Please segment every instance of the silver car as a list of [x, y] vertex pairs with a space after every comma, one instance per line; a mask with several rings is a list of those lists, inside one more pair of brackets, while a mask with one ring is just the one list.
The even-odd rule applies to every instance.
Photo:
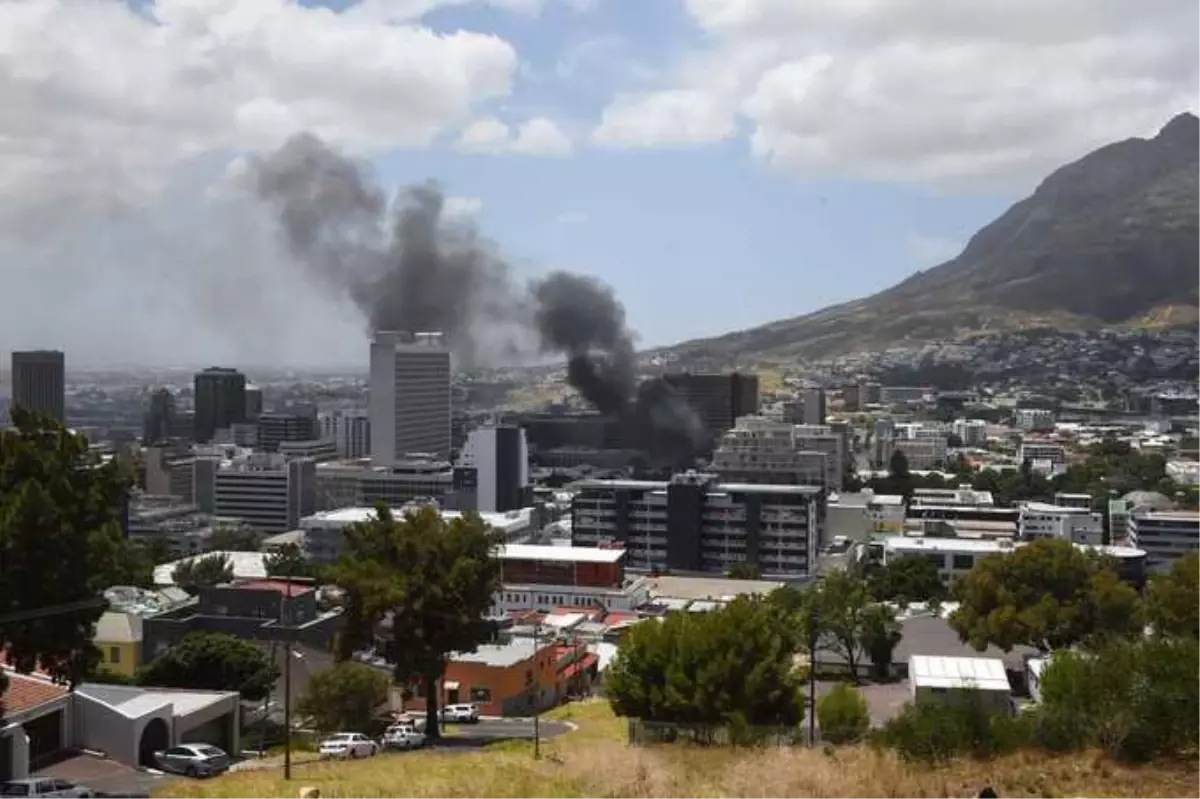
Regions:
[[232, 762], [230, 756], [219, 748], [208, 744], [181, 744], [156, 753], [153, 758], [162, 770], [194, 778], [212, 776], [226, 771]]

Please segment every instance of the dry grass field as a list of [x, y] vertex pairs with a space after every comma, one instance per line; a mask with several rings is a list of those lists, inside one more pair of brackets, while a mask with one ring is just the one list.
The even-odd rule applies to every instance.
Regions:
[[278, 770], [232, 774], [201, 782], [170, 783], [157, 795], [176, 797], [296, 797], [304, 786], [318, 787], [322, 797], [825, 797], [854, 796], [913, 797], [974, 797], [984, 785], [991, 785], [1001, 797], [1108, 796], [1199, 796], [1195, 761], [1136, 768], [1116, 764], [1097, 754], [1051, 757], [1034, 753], [1017, 754], [988, 762], [964, 760], [936, 769], [902, 763], [890, 754], [863, 747], [841, 748], [829, 754], [817, 749], [725, 749], [670, 746], [635, 748], [625, 745], [625, 726], [599, 701], [558, 708], [547, 716], [577, 723], [580, 728], [544, 745], [541, 760], [534, 760], [529, 742], [509, 742], [470, 752], [424, 752], [390, 755], [357, 762], [312, 764], [297, 767], [289, 784]]

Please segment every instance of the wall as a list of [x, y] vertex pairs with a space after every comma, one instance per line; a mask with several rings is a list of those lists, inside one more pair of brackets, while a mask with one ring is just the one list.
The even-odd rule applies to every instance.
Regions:
[[[543, 710], [557, 702], [557, 676], [554, 646], [543, 646], [537, 655], [536, 668], [533, 657], [509, 667], [501, 667], [472, 662], [452, 661], [447, 667], [443, 684], [457, 682], [459, 695], [457, 701], [461, 703], [472, 702], [478, 705], [481, 716], [528, 716], [537, 708]], [[406, 701], [406, 709], [420, 711], [425, 709], [424, 698], [417, 697]], [[472, 698], [473, 688], [486, 688], [490, 693], [489, 701], [477, 701]], [[441, 705], [450, 703], [444, 686], [441, 696]]]
[[[142, 647], [141, 642], [109, 642], [96, 639], [92, 642], [101, 652], [101, 661], [100, 665], [103, 671], [129, 677], [133, 677], [138, 667], [141, 663]], [[112, 655], [115, 649], [117, 657], [114, 661]]]

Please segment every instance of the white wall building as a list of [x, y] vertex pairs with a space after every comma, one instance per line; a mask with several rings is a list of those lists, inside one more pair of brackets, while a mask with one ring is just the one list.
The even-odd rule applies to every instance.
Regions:
[[953, 702], [964, 700], [969, 691], [980, 697], [989, 706], [1006, 714], [1011, 714], [1013, 707], [1011, 699], [1011, 686], [1002, 660], [997, 658], [951, 657], [911, 655], [909, 665], [909, 677], [913, 701], [930, 700]]
[[843, 475], [842, 465], [845, 460], [845, 438], [826, 425], [795, 425], [758, 416], [747, 416], [739, 419], [735, 427], [722, 436], [713, 458], [713, 471], [725, 481], [780, 485], [820, 485], [831, 491], [841, 491]]
[[988, 425], [985, 420], [973, 419], [958, 419], [953, 422], [952, 429], [953, 433], [961, 439], [964, 447], [985, 447], [988, 439]]
[[1189, 510], [1160, 510], [1156, 511], [1136, 510], [1129, 516], [1128, 533], [1130, 545], [1147, 552], [1147, 567], [1150, 571], [1163, 572], [1168, 571], [1176, 560], [1190, 553], [1200, 551], [1200, 512]]
[[1032, 540], [1048, 538], [1057, 538], [1083, 544], [1098, 545], [1103, 544], [1103, 515], [1083, 508], [1062, 506], [1037, 502], [1025, 502], [1020, 505], [1019, 536], [1024, 540]]
[[376, 332], [370, 348], [370, 382], [369, 415], [372, 457], [379, 464], [388, 465], [414, 453], [428, 454], [447, 459], [451, 453], [451, 356], [441, 333]]
[[490, 426], [472, 430], [459, 456], [459, 466], [475, 468], [477, 477], [476, 506], [479, 511], [502, 512], [530, 505], [532, 496], [529, 469], [529, 454], [524, 428], [509, 426]]
[[1022, 408], [1014, 410], [1014, 420], [1017, 427], [1025, 431], [1050, 430], [1054, 428], [1055, 417], [1053, 411], [1039, 408]]
[[885, 539], [883, 558], [885, 564], [891, 560], [906, 557], [922, 557], [931, 561], [938, 568], [939, 576], [945, 584], [952, 584], [972, 569], [978, 559], [995, 554], [1001, 554], [1013, 551], [1014, 543], [1011, 539], [988, 540], [959, 538], [946, 538], [895, 536]]

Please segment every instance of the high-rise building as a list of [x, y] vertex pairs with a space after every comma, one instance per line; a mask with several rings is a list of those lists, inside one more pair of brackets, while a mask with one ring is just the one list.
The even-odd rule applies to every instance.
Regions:
[[61, 423], [65, 423], [65, 357], [62, 351], [39, 350], [35, 351], [18, 351], [12, 353], [12, 406], [51, 417]]
[[740, 419], [737, 425], [723, 436], [714, 454], [713, 467], [722, 480], [761, 484], [808, 485], [821, 486], [830, 491], [841, 491], [845, 469], [845, 439], [827, 426], [795, 425], [776, 421], [760, 416], [748, 416]]
[[245, 389], [246, 409], [245, 420], [251, 422], [256, 421], [263, 410], [263, 394], [262, 389], [256, 386], [247, 385]]
[[421, 453], [448, 459], [451, 453], [451, 358], [442, 333], [409, 333], [377, 331], [371, 345], [369, 413], [372, 457], [378, 464], [389, 465], [411, 454]]
[[759, 400], [758, 376], [735, 372], [726, 374], [681, 373], [664, 375], [663, 380], [679, 392], [696, 414], [714, 442], [727, 431], [733, 428], [739, 418], [757, 413]]
[[196, 489], [195, 504], [204, 512], [218, 516], [238, 518], [257, 531], [264, 533], [278, 533], [296, 529], [301, 518], [314, 512], [316, 499], [316, 466], [312, 459], [304, 458], [289, 459], [279, 454], [256, 453], [225, 461], [216, 457], [197, 457], [196, 462]]
[[803, 424], [810, 425], [824, 425], [826, 414], [826, 398], [824, 389], [819, 387], [808, 387], [803, 390]]
[[247, 408], [245, 375], [235, 369], [212, 367], [196, 374], [194, 378], [195, 430], [195, 440], [199, 443], [207, 443], [213, 440], [217, 430], [231, 429], [234, 424], [246, 421]]
[[529, 476], [529, 456], [524, 429], [514, 426], [490, 426], [477, 429], [470, 433], [459, 459], [460, 466], [473, 467], [477, 474], [477, 511], [504, 512], [527, 506], [531, 503], [532, 493]]
[[261, 413], [257, 420], [257, 448], [266, 452], [277, 452], [281, 442], [291, 442], [312, 441], [321, 438], [315, 406], [284, 411], [270, 411]]
[[143, 433], [143, 444], [149, 446], [165, 440], [172, 437], [176, 427], [175, 417], [176, 411], [175, 397], [171, 391], [164, 387], [152, 393], [148, 410], [144, 418]]
[[323, 413], [319, 416], [320, 438], [334, 441], [337, 453], [342, 458], [362, 458], [370, 455], [370, 422], [368, 414], [365, 410], [352, 410], [350, 411], [336, 411]]

